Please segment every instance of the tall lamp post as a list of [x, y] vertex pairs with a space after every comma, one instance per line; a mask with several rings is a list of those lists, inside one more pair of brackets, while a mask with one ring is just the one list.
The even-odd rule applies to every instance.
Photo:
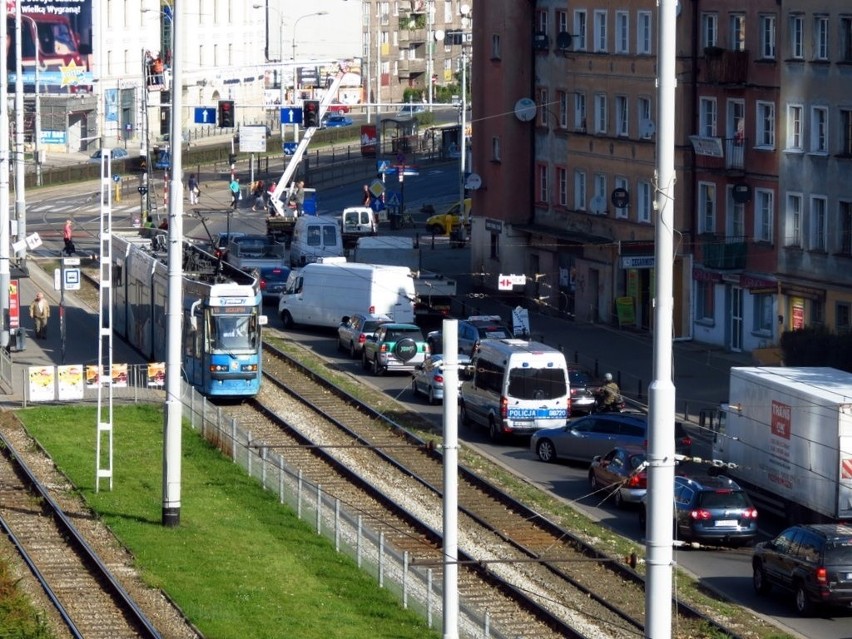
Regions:
[[299, 22], [307, 18], [327, 15], [328, 11], [317, 11], [319, 12], [314, 12], [300, 16], [295, 20], [293, 28], [292, 47], [293, 85], [294, 83], [294, 104], [298, 88], [296, 58], [296, 49], [297, 41], [296, 39]]
[[[281, 65], [279, 72], [279, 108], [285, 104], [286, 96], [286, 87], [284, 81], [284, 56], [283, 52], [284, 46], [284, 16], [280, 9], [274, 9], [278, 12], [279, 44], [279, 61]], [[268, 20], [268, 13], [271, 8], [268, 3], [266, 5], [262, 4], [253, 4], [252, 7], [256, 9], [267, 9], [267, 22]], [[269, 40], [267, 35], [267, 61], [271, 61], [269, 54]], [[267, 25], [267, 34], [269, 33]]]

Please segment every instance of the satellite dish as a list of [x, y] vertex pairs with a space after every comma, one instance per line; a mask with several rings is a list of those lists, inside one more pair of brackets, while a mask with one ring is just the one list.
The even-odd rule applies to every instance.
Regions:
[[480, 176], [476, 173], [471, 173], [467, 178], [464, 185], [466, 189], [474, 191], [478, 190], [482, 185], [482, 181]]
[[443, 41], [445, 37], [445, 33], [444, 30], [439, 29], [434, 32], [434, 36], [437, 42], [438, 41]]
[[601, 195], [597, 195], [590, 199], [589, 207], [592, 212], [596, 214], [602, 214], [606, 212], [606, 202], [605, 198]]
[[565, 51], [571, 48], [572, 40], [572, 35], [567, 32], [561, 32], [557, 34], [556, 43], [557, 48], [561, 51]]
[[629, 192], [624, 188], [620, 187], [613, 190], [611, 194], [611, 201], [614, 207], [621, 209], [626, 208], [629, 204]]
[[515, 103], [514, 110], [515, 115], [521, 122], [528, 122], [534, 119], [537, 111], [537, 107], [534, 101], [529, 98], [521, 98]]
[[643, 118], [640, 122], [639, 128], [641, 137], [646, 138], [650, 138], [654, 136], [656, 129], [655, 124], [651, 119]]

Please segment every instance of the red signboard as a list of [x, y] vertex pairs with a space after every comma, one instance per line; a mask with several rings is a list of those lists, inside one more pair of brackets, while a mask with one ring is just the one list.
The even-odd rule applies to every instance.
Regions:
[[366, 124], [367, 125], [361, 125], [360, 140], [361, 138], [361, 155], [365, 157], [375, 157], [377, 152], [377, 129], [376, 125]]
[[772, 409], [771, 422], [771, 431], [773, 435], [789, 440], [791, 437], [791, 407], [773, 399], [771, 409]]
[[16, 329], [20, 327], [20, 289], [18, 279], [10, 280], [9, 293], [9, 329]]

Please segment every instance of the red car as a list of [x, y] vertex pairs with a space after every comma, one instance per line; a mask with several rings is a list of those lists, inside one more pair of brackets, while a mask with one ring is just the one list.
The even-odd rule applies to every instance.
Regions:
[[327, 112], [332, 113], [338, 115], [348, 114], [350, 111], [350, 106], [337, 100], [335, 100], [327, 107]]

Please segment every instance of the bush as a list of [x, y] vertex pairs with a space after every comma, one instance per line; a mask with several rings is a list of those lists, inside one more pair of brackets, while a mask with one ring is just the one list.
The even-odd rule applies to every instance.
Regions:
[[839, 335], [831, 332], [824, 327], [809, 327], [782, 333], [780, 340], [780, 345], [783, 355], [783, 360], [787, 366], [828, 366], [847, 371], [852, 372], [852, 334]]

